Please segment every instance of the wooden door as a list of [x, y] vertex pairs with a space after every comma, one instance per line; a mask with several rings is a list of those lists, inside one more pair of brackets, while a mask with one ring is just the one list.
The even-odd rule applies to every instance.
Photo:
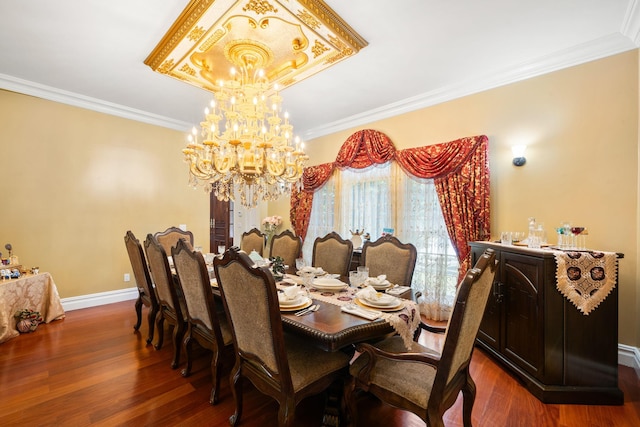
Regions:
[[218, 245], [224, 245], [227, 249], [233, 245], [233, 202], [229, 201], [222, 201], [218, 200], [214, 193], [210, 193], [210, 252], [214, 253], [218, 253]]

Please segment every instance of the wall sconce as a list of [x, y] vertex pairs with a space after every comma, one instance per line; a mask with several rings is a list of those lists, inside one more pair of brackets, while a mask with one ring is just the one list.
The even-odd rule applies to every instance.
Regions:
[[513, 162], [514, 166], [521, 166], [525, 164], [526, 163], [526, 159], [524, 155], [526, 150], [526, 145], [518, 145], [516, 146], [512, 146]]

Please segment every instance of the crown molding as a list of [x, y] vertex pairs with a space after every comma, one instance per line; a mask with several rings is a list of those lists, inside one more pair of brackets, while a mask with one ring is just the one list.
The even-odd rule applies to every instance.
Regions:
[[[472, 80], [441, 88], [338, 120], [303, 132], [303, 139], [307, 141], [326, 135], [428, 107], [441, 103], [512, 83], [620, 53], [636, 48], [640, 43], [640, 7], [637, 0], [631, 0], [623, 25], [623, 32], [613, 34], [527, 62]], [[192, 124], [139, 110], [13, 77], [0, 73], [0, 89], [12, 91], [103, 113], [184, 132], [191, 128]]]
[[628, 4], [627, 10], [621, 27], [621, 33], [628, 38], [633, 41], [636, 46], [640, 46], [640, 7], [637, 0], [630, 0]]
[[[303, 139], [307, 141], [350, 128], [357, 127], [380, 120], [403, 114], [501, 86], [520, 81], [627, 51], [636, 48], [637, 44], [628, 37], [620, 33], [614, 33], [586, 43], [526, 62], [520, 64], [489, 75], [481, 76], [476, 79], [444, 87], [361, 113], [318, 127], [307, 130], [303, 134]], [[640, 22], [636, 18], [633, 22]]]
[[176, 130], [183, 132], [191, 128], [191, 124], [186, 122], [177, 120], [124, 106], [98, 99], [32, 82], [0, 73], [0, 89], [11, 91], [90, 110], [132, 120]]

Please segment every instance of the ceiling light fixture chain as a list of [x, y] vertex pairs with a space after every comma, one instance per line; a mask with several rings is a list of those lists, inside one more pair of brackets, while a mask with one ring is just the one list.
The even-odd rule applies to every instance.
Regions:
[[232, 80], [218, 82], [219, 90], [215, 92], [210, 107], [205, 109], [205, 119], [200, 124], [201, 132], [194, 127], [187, 146], [183, 151], [190, 173], [189, 184], [196, 188], [200, 184], [206, 191], [213, 192], [218, 199], [223, 201], [234, 200], [234, 190], [238, 191], [243, 206], [249, 208], [255, 207], [260, 199], [267, 201], [275, 200], [285, 194], [289, 194], [293, 185], [300, 185], [304, 166], [309, 157], [303, 151], [304, 145], [299, 138], [293, 138], [293, 127], [289, 122], [289, 116], [286, 111], [281, 117], [282, 98], [276, 84], [272, 90], [263, 70], [255, 68], [256, 59], [247, 54], [238, 68], [231, 70]]

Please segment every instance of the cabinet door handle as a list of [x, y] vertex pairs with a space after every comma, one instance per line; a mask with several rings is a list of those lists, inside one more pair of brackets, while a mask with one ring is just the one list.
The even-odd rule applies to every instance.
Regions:
[[498, 281], [494, 282], [494, 290], [493, 288], [494, 297], [497, 303], [502, 303], [504, 295], [503, 288], [504, 290], [504, 285], [501, 281]]

